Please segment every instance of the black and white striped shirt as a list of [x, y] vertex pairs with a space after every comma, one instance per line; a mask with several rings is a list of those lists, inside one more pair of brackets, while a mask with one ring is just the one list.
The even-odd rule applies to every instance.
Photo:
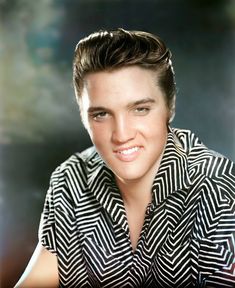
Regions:
[[50, 187], [47, 194], [39, 231], [39, 240], [48, 250], [57, 255], [60, 280], [60, 287], [209, 287], [235, 287], [235, 166], [230, 160], [206, 148], [194, 134], [189, 131], [171, 128], [169, 133], [166, 148], [152, 187], [152, 201], [147, 208], [145, 220], [136, 250], [132, 251], [124, 205], [119, 191], [115, 183], [113, 174], [98, 155], [94, 148], [90, 148], [84, 152], [75, 154], [57, 168], [51, 178]]

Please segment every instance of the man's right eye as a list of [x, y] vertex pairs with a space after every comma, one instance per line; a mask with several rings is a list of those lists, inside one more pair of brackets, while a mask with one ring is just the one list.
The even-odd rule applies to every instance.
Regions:
[[96, 112], [91, 115], [92, 118], [96, 121], [102, 120], [106, 118], [107, 118], [108, 114], [107, 112], [103, 111], [99, 112]]

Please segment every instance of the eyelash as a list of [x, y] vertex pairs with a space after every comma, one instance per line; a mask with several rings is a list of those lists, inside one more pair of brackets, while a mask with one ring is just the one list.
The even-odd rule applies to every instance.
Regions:
[[97, 121], [104, 119], [107, 115], [108, 113], [104, 111], [100, 111], [102, 112], [97, 112], [93, 114], [90, 115], [92, 118], [93, 119]]
[[[105, 119], [108, 115], [108, 112], [104, 111], [99, 111], [101, 112], [96, 112], [91, 114], [90, 116], [93, 120], [97, 121], [101, 121]], [[133, 109], [134, 114], [137, 114], [142, 116], [143, 115], [147, 115], [148, 113], [151, 109], [152, 108], [148, 107], [144, 106], [145, 107], [137, 107]]]
[[140, 114], [145, 115], [150, 111], [150, 107], [138, 107], [134, 109], [134, 112]]

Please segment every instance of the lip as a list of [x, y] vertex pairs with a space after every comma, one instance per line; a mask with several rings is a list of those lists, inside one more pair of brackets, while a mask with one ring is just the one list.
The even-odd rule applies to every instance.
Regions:
[[140, 154], [143, 147], [138, 145], [134, 145], [134, 146], [127, 147], [114, 150], [114, 153], [116, 157], [120, 160], [124, 162], [130, 162], [135, 160], [139, 155]]

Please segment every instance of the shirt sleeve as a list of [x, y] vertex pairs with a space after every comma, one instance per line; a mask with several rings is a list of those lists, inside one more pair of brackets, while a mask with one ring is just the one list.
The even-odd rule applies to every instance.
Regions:
[[57, 254], [56, 243], [56, 235], [55, 214], [55, 209], [54, 194], [55, 186], [57, 185], [59, 177], [58, 172], [59, 174], [59, 168], [57, 168], [51, 177], [50, 184], [49, 188], [46, 195], [43, 210], [41, 216], [38, 233], [39, 241], [46, 249], [55, 254]]
[[[199, 265], [201, 262], [201, 271], [206, 270], [212, 272], [208, 274], [205, 273], [205, 287], [235, 287], [235, 212], [235, 167], [233, 164], [224, 167], [223, 174], [220, 179], [217, 176], [217, 183], [214, 179], [214, 184], [218, 187], [215, 196], [210, 203], [208, 200], [208, 211], [211, 211], [204, 219], [205, 222], [210, 224], [212, 229], [206, 240], [201, 245], [201, 254], [199, 258]], [[212, 192], [209, 196], [213, 197]], [[209, 204], [213, 204], [213, 206]]]

